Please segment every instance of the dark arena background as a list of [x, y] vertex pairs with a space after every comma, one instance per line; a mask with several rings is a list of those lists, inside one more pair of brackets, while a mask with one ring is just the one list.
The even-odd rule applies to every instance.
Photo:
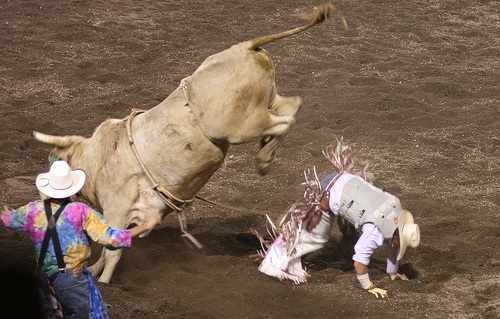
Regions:
[[[500, 4], [496, 1], [396, 0], [336, 1], [349, 25], [347, 32], [337, 17], [307, 32], [266, 46], [274, 61], [279, 91], [286, 95], [300, 95], [305, 101], [267, 176], [260, 177], [252, 164], [257, 145], [248, 144], [231, 148], [224, 165], [199, 194], [228, 206], [239, 207], [238, 211], [196, 202], [187, 214], [191, 231], [206, 247], [199, 252], [182, 239], [174, 215], [167, 217], [163, 225], [145, 238], [135, 240], [133, 248], [125, 253], [110, 284], [100, 286], [113, 318], [500, 318], [500, 179]], [[297, 0], [193, 1], [7, 1], [0, 1], [0, 202], [15, 208], [37, 197], [33, 181], [37, 173], [47, 171], [49, 147], [33, 140], [32, 129], [58, 135], [71, 134], [89, 136], [97, 125], [107, 118], [124, 118], [131, 108], [151, 108], [170, 94], [205, 58], [236, 43], [303, 24], [300, 14], [319, 2]], [[260, 274], [257, 270], [258, 262], [250, 258], [259, 247], [249, 228], [263, 229], [266, 212], [275, 220], [302, 195], [303, 169], [316, 165], [323, 175], [330, 169], [320, 150], [341, 136], [353, 147], [357, 161], [368, 161], [377, 185], [400, 197], [403, 205], [412, 211], [422, 231], [421, 247], [409, 251], [403, 268], [412, 276], [411, 282], [391, 281], [384, 275], [384, 255], [377, 256], [370, 266], [375, 283], [388, 290], [389, 299], [380, 300], [355, 287], [348, 247], [342, 246], [336, 229], [328, 247], [304, 260], [312, 275], [308, 284], [297, 287]], [[33, 264], [28, 242], [0, 227], [0, 262], [4, 278], [17, 268], [20, 280], [9, 278], [4, 294], [18, 294], [26, 301], [33, 297], [29, 280]], [[32, 313], [15, 317], [30, 318], [37, 311], [35, 299]]]

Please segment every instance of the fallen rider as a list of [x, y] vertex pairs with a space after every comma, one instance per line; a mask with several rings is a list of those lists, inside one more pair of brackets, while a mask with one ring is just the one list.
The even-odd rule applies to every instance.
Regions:
[[86, 268], [91, 252], [89, 238], [108, 247], [120, 248], [131, 246], [131, 238], [147, 231], [152, 226], [146, 224], [127, 229], [111, 228], [105, 221], [102, 215], [82, 202], [72, 200], [73, 195], [77, 194], [84, 185], [86, 177], [82, 170], [72, 170], [65, 161], [56, 161], [51, 165], [50, 172], [37, 175], [36, 185], [43, 200], [35, 200], [22, 207], [15, 209], [4, 208], [0, 213], [0, 219], [6, 227], [19, 232], [25, 232], [31, 237], [39, 260], [38, 265], [45, 280], [41, 282], [45, 289], [46, 312], [47, 318], [60, 317], [58, 310], [53, 308], [57, 303], [50, 303], [53, 299], [48, 296], [49, 291], [55, 291], [55, 296], [61, 305], [64, 318], [79, 319], [104, 319], [108, 317], [100, 292], [91, 274]]
[[390, 247], [390, 254], [388, 258], [386, 272], [393, 279], [409, 280], [406, 276], [398, 272], [399, 264], [408, 247], [416, 248], [420, 241], [419, 226], [415, 224], [411, 213], [402, 208], [398, 198], [376, 187], [367, 181], [365, 171], [359, 175], [352, 171], [353, 165], [351, 149], [340, 140], [335, 150], [331, 148], [323, 153], [334, 166], [337, 172], [329, 175], [320, 182], [314, 169], [305, 172], [305, 186], [304, 201], [293, 205], [281, 221], [277, 229], [268, 217], [271, 228], [270, 234], [276, 239], [269, 245], [260, 237], [261, 243], [266, 244], [261, 255], [265, 258], [259, 266], [259, 271], [282, 280], [290, 280], [297, 284], [306, 282], [309, 275], [302, 266], [301, 257], [322, 248], [329, 240], [332, 218], [339, 218], [353, 226], [360, 235], [354, 247], [353, 261], [357, 279], [361, 287], [377, 297], [387, 297], [387, 291], [378, 287], [369, 279], [368, 268], [371, 257], [376, 249], [386, 245]]

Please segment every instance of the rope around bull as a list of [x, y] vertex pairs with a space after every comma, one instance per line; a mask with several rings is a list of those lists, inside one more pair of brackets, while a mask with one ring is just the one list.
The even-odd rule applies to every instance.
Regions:
[[[129, 144], [134, 155], [139, 165], [148, 179], [152, 187], [159, 199], [169, 207], [176, 212], [182, 236], [188, 239], [196, 248], [201, 249], [204, 247], [188, 230], [186, 219], [184, 212], [184, 208], [196, 199], [217, 207], [232, 211], [245, 213], [251, 210], [247, 209], [219, 203], [196, 194], [194, 198], [186, 200], [173, 195], [167, 188], [157, 182], [150, 170], [145, 165], [136, 147], [133, 136], [132, 123], [133, 118], [137, 115], [145, 112], [144, 110], [136, 109], [132, 109], [130, 114], [127, 119], [126, 127]], [[185, 85], [183, 85], [185, 95], [186, 103], [189, 103], [188, 96]], [[265, 215], [265, 212], [252, 210], [253, 211]]]

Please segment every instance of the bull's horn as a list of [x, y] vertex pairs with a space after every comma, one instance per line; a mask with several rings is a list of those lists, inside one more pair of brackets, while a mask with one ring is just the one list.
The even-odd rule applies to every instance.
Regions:
[[332, 14], [336, 11], [336, 7], [331, 3], [327, 3], [316, 7], [314, 7], [309, 23], [303, 26], [299, 27], [279, 33], [264, 36], [248, 41], [250, 50], [254, 50], [261, 46], [292, 35], [302, 32], [312, 27], [317, 24], [321, 23], [325, 20]]
[[83, 138], [79, 136], [55, 136], [42, 133], [35, 131], [33, 131], [33, 135], [35, 139], [43, 143], [53, 145], [62, 148], [67, 147], [73, 144], [82, 140]]

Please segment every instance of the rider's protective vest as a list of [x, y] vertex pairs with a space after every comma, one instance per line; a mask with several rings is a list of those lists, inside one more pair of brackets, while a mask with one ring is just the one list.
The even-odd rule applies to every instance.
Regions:
[[367, 223], [371, 223], [378, 227], [385, 239], [391, 238], [398, 227], [397, 219], [400, 214], [402, 209], [399, 199], [395, 196], [384, 191], [372, 185], [359, 176], [346, 173], [343, 173], [339, 180], [330, 188], [330, 196], [335, 192], [338, 203], [331, 208], [334, 213], [341, 216], [353, 225], [357, 229]]

